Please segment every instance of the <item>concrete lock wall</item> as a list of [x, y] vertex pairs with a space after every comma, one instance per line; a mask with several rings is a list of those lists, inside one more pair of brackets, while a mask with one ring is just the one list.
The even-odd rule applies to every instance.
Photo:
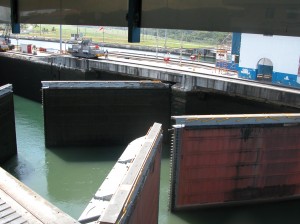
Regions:
[[170, 83], [177, 84], [172, 86], [172, 104], [173, 110], [172, 114], [176, 115], [183, 114], [218, 114], [239, 113], [294, 112], [300, 107], [299, 98], [299, 90], [284, 89], [277, 87], [260, 87], [242, 80], [234, 81], [229, 79], [204, 75], [192, 76], [185, 74], [181, 71], [156, 70], [142, 66], [131, 67], [133, 65], [127, 65], [98, 60], [90, 60], [67, 57], [48, 57], [18, 56], [6, 54], [1, 54], [0, 66], [3, 72], [0, 78], [0, 84], [12, 83], [14, 86], [14, 93], [27, 98], [40, 102], [41, 100], [41, 81], [54, 80], [135, 80], [149, 79], [160, 80]]
[[159, 194], [160, 176], [161, 153], [162, 147], [162, 125], [155, 122], [148, 132], [146, 136], [136, 139], [129, 144], [94, 196], [84, 211], [79, 218], [79, 223], [110, 223], [153, 224], [158, 223]]
[[17, 154], [16, 133], [15, 128], [14, 105], [12, 87], [12, 85], [5, 85], [0, 87], [0, 150], [0, 163], [4, 162], [14, 155]]
[[249, 100], [236, 96], [232, 96], [219, 93], [207, 90], [197, 90], [184, 92], [173, 87], [172, 90], [172, 115], [196, 115], [219, 114], [229, 114], [268, 113], [297, 113], [300, 109], [285, 106], [281, 106], [255, 100]]
[[214, 115], [192, 116], [180, 116], [174, 117], [176, 122], [173, 140], [172, 162], [171, 201], [171, 210], [177, 210], [204, 206], [254, 202], [259, 201], [281, 200], [300, 196], [300, 141], [298, 136], [300, 129], [300, 114], [266, 114], [250, 115]]
[[125, 144], [138, 137], [141, 133], [146, 132], [147, 128], [154, 122], [161, 122], [166, 133], [169, 126], [170, 114], [170, 86], [159, 82], [144, 81], [138, 82], [131, 81], [125, 82], [43, 82], [42, 84], [45, 131], [45, 139], [47, 147], [56, 146], [94, 146], [112, 144]]
[[66, 68], [54, 65], [50, 63], [38, 62], [30, 59], [31, 57], [27, 58], [23, 58], [13, 57], [1, 55], [0, 65], [2, 69], [1, 70], [0, 84], [4, 85], [10, 83], [14, 86], [14, 93], [23, 97], [39, 102], [41, 101], [41, 81], [48, 80], [84, 80], [85, 76], [84, 72], [78, 69]]
[[36, 58], [33, 56], [22, 56], [6, 55], [2, 54], [0, 57], [0, 65], [2, 69], [1, 71], [0, 84], [2, 85], [10, 83], [14, 86], [14, 93], [23, 97], [39, 102], [41, 102], [41, 81], [48, 81], [71, 80], [75, 81], [82, 80], [141, 80], [144, 78], [136, 77], [131, 77], [125, 74], [119, 74], [114, 72], [99, 70], [93, 70], [89, 69], [89, 60], [83, 59], [64, 57], [54, 57]]
[[86, 79], [92, 78], [101, 79], [102, 73], [106, 74], [106, 79], [112, 76], [108, 74], [114, 74], [125, 75], [128, 77], [144, 79], [159, 80], [166, 82], [176, 84], [171, 88], [176, 91], [179, 90], [184, 92], [195, 91], [200, 91], [212, 93], [218, 95], [224, 95], [232, 98], [236, 97], [249, 101], [257, 101], [266, 104], [272, 104], [279, 107], [283, 106], [296, 108], [300, 108], [300, 99], [299, 90], [292, 90], [284, 87], [268, 86], [261, 86], [256, 83], [252, 83], [247, 80], [238, 80], [225, 77], [213, 76], [205, 74], [199, 74], [195, 75], [182, 71], [177, 71], [165, 69], [156, 69], [142, 65], [128, 65], [128, 64], [95, 60], [90, 60], [66, 57], [56, 57], [54, 58], [46, 58], [40, 59], [46, 62], [64, 66], [72, 68], [81, 69], [95, 72]]

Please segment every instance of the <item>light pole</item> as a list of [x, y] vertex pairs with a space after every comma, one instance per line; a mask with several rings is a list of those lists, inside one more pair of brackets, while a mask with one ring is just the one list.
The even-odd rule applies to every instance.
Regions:
[[60, 55], [62, 52], [62, 24], [60, 24]]
[[99, 29], [100, 32], [102, 29], [102, 41], [104, 45], [104, 27], [101, 26]]
[[156, 34], [156, 58], [158, 58], [158, 28], [156, 31], [157, 36]]
[[167, 29], [165, 29], [165, 39], [164, 48], [166, 49], [167, 35]]
[[17, 45], [17, 51], [18, 49], [19, 44], [18, 43], [19, 37], [17, 33], [16, 37]]
[[182, 44], [183, 40], [183, 31], [181, 31], [182, 33], [181, 37], [181, 41], [180, 54], [180, 65], [181, 67], [182, 59], [182, 52], [183, 42]]

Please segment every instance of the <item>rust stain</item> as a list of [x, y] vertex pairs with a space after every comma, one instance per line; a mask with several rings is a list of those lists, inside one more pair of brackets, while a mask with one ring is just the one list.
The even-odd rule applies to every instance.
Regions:
[[267, 126], [219, 127], [204, 129], [184, 129], [181, 137], [181, 150], [177, 158], [180, 162], [177, 185], [175, 195], [175, 208], [187, 206], [199, 206], [207, 204], [232, 202], [236, 201], [243, 202], [250, 202], [251, 200], [268, 199], [279, 199], [290, 196], [300, 196], [300, 141], [299, 137], [300, 131], [300, 126]]
[[295, 185], [284, 185], [270, 186], [266, 186], [261, 188], [255, 187], [251, 187], [236, 189], [229, 193], [229, 197], [228, 201], [232, 201], [251, 200], [255, 199], [274, 198], [279, 197], [290, 196], [295, 194], [297, 190], [297, 185], [293, 184]]
[[248, 140], [251, 135], [253, 131], [253, 128], [249, 127], [244, 127], [242, 128], [241, 129], [241, 137], [244, 141]]

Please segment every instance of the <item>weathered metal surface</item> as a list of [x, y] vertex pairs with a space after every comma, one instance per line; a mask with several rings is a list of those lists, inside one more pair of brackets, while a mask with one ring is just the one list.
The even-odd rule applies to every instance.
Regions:
[[156, 81], [42, 81], [42, 88], [45, 89], [49, 88], [54, 89], [75, 89], [96, 88], [105, 88], [110, 89], [114, 88], [118, 89], [119, 88], [140, 89], [140, 88], [145, 89], [149, 89], [153, 88], [158, 89], [167, 89], [170, 87], [169, 86], [159, 81], [155, 82]]
[[299, 137], [300, 131], [300, 127], [299, 123], [292, 123], [285, 124], [285, 119], [288, 115], [280, 115], [283, 119], [281, 125], [276, 118], [274, 124], [266, 124], [261, 120], [262, 124], [246, 124], [210, 125], [188, 126], [186, 122], [185, 126], [175, 125], [173, 158], [171, 196], [171, 209], [175, 210], [190, 207], [195, 207], [216, 204], [245, 203], [247, 202], [265, 200], [278, 200], [300, 196], [300, 141]]
[[176, 121], [176, 124], [186, 126], [202, 126], [221, 125], [219, 126], [228, 125], [232, 125], [255, 124], [274, 124], [279, 123], [277, 124], [288, 123], [286, 124], [295, 123], [300, 123], [300, 114], [296, 113], [290, 113], [280, 114], [248, 114], [226, 115], [201, 115], [179, 116], [175, 116], [171, 117]]
[[146, 136], [140, 138], [130, 143], [101, 186], [78, 220], [82, 223], [93, 223], [96, 221], [99, 223], [146, 223], [152, 224], [158, 222], [159, 185], [160, 181], [160, 166], [162, 139], [162, 133], [161, 124], [155, 123], [151, 128]]
[[15, 128], [14, 105], [12, 89], [12, 85], [7, 85], [0, 87], [0, 150], [0, 163], [2, 163], [6, 161], [17, 153], [16, 133]]
[[40, 196], [27, 187], [4, 170], [0, 167], [0, 223], [20, 223], [41, 224], [45, 223], [60, 224], [62, 223], [67, 224], [74, 224], [78, 222], [62, 211], [55, 207]]
[[148, 171], [149, 172], [148, 177], [144, 184], [143, 190], [140, 194], [135, 203], [134, 211], [125, 223], [137, 223], [135, 224], [143, 223], [152, 224], [158, 223], [159, 207], [159, 194], [160, 174], [160, 170], [161, 152], [159, 151], [155, 156], [154, 160], [151, 162], [150, 167]]
[[[162, 122], [165, 131], [169, 128], [170, 112], [170, 87], [159, 82], [118, 82], [103, 82], [100, 88], [75, 88], [43, 88], [43, 103], [45, 127], [45, 139], [47, 147], [56, 146], [78, 146], [82, 145], [89, 146], [95, 146], [111, 144], [122, 144], [127, 143], [140, 136], [140, 133], [145, 133], [154, 122]], [[135, 85], [141, 87], [136, 89]]]

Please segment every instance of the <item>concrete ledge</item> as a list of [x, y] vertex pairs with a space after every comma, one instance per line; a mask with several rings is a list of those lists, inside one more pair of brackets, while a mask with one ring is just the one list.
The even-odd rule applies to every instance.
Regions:
[[[62, 211], [48, 202], [21, 182], [1, 168], [0, 169], [0, 198], [3, 200], [1, 204], [4, 202], [11, 208], [12, 212], [15, 211], [15, 215], [20, 217], [18, 220], [22, 220], [28, 223], [48, 223], [57, 224], [61, 223], [68, 224], [74, 224], [78, 222]], [[1, 214], [0, 219], [0, 223], [11, 223], [11, 222], [5, 222], [5, 215]], [[12, 223], [22, 223], [24, 222], [13, 222], [12, 219]]]
[[0, 97], [8, 93], [12, 93], [12, 85], [11, 84], [7, 84], [0, 87]]

